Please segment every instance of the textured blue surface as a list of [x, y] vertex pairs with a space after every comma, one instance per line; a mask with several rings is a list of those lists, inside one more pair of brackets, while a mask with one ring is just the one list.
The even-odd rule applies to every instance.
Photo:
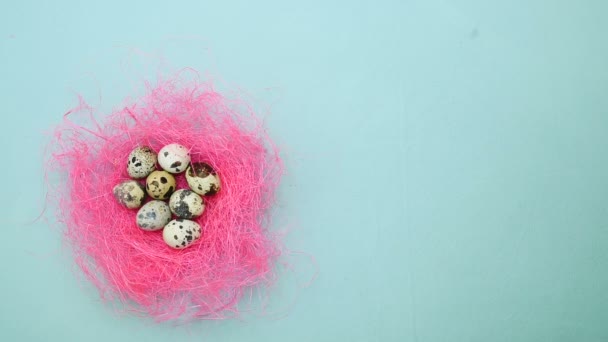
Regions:
[[[2, 129], [2, 215], [4, 243], [0, 249], [0, 341], [410, 341], [608, 341], [608, 297], [608, 95], [608, 4], [604, 1], [302, 1], [163, 1], [100, 1], [15, 1], [2, 4], [0, 12], [0, 85]], [[96, 101], [100, 89], [104, 106], [112, 108], [137, 85], [138, 77], [153, 76], [154, 58], [142, 56], [134, 49], [161, 54], [174, 67], [193, 66], [249, 91], [272, 112], [266, 119], [271, 134], [283, 147], [289, 173], [282, 184], [279, 208], [292, 229], [287, 245], [316, 256], [320, 275], [311, 287], [294, 291], [314, 271], [303, 258], [295, 259], [298, 273], [283, 277], [271, 299], [276, 310], [294, 303], [285, 319], [250, 318], [245, 322], [206, 323], [177, 327], [128, 316], [117, 317], [88, 284], [77, 281], [69, 254], [63, 252], [58, 232], [50, 230], [45, 222], [31, 223], [43, 206], [42, 151], [46, 138], [39, 133], [58, 123], [66, 109], [75, 103], [74, 90]]]

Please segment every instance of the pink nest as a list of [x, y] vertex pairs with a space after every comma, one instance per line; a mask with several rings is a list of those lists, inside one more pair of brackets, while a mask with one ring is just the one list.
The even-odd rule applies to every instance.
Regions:
[[[273, 195], [282, 174], [282, 163], [277, 151], [251, 110], [240, 101], [231, 101], [214, 91], [211, 85], [192, 81], [171, 80], [149, 89], [142, 98], [109, 115], [103, 124], [94, 119], [93, 110], [84, 103], [66, 114], [65, 120], [57, 129], [53, 143], [50, 168], [66, 176], [65, 182], [52, 191], [52, 203], [57, 203], [59, 221], [66, 226], [66, 235], [74, 250], [75, 261], [98, 289], [103, 299], [118, 300], [127, 310], [146, 313], [158, 320], [185, 319], [222, 319], [237, 316], [239, 299], [254, 289], [270, 285], [274, 278], [274, 265], [280, 251], [276, 238], [268, 232], [269, 210], [273, 202]], [[191, 149], [192, 162], [205, 161], [216, 169], [222, 180], [222, 190], [216, 195], [205, 199], [206, 207], [204, 214], [196, 220], [203, 229], [203, 237], [184, 250], [174, 250], [164, 243], [161, 231], [151, 232], [138, 229], [135, 218], [137, 210], [129, 210], [120, 205], [112, 195], [114, 185], [129, 178], [126, 172], [127, 155], [137, 146], [146, 145], [158, 150], [168, 143], [178, 143]], [[184, 175], [176, 176], [179, 188], [188, 188]], [[85, 120], [79, 125], [73, 123], [75, 119]]]

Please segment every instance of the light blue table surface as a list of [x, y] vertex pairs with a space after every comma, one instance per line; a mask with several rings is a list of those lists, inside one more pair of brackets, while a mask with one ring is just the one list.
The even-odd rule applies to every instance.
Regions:
[[[0, 7], [0, 99], [2, 158], [2, 245], [0, 249], [0, 341], [265, 341], [482, 341], [608, 341], [608, 1], [522, 0], [505, 1], [445, 0], [407, 1], [106, 1], [3, 1]], [[43, 208], [42, 154], [47, 138], [41, 133], [55, 126], [80, 93], [108, 110], [118, 105], [142, 79], [153, 76], [159, 63], [164, 69], [194, 67], [232, 87], [238, 86], [252, 94], [257, 106], [267, 109], [266, 121], [271, 135], [282, 147], [287, 169], [277, 206], [282, 222], [291, 228], [286, 246], [315, 256], [319, 276], [310, 287], [302, 287], [316, 269], [305, 257], [292, 256], [295, 271], [281, 278], [271, 297], [272, 308], [286, 316], [246, 317], [244, 321], [210, 322], [176, 326], [116, 313], [102, 302], [90, 284], [81, 282], [59, 233], [43, 221], [33, 221]]]

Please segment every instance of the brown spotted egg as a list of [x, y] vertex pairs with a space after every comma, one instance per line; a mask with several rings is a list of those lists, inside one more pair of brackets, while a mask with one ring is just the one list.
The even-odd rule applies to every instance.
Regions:
[[127, 208], [132, 209], [141, 207], [145, 198], [145, 194], [144, 187], [138, 182], [133, 180], [129, 180], [121, 183], [117, 185], [113, 188], [113, 193], [118, 202]]
[[146, 146], [142, 146], [136, 148], [129, 154], [127, 166], [127, 171], [130, 177], [133, 178], [138, 179], [147, 177], [149, 174], [155, 170], [157, 161], [157, 155], [150, 147]]
[[192, 163], [187, 169], [186, 174], [187, 183], [192, 190], [198, 194], [204, 196], [215, 195], [220, 189], [220, 179], [215, 170], [209, 165], [205, 163], [200, 162], [196, 163]]
[[190, 162], [190, 154], [187, 148], [181, 145], [173, 143], [165, 146], [159, 151], [158, 160], [159, 164], [161, 168], [168, 172], [176, 174], [185, 171], [188, 166]]
[[169, 206], [164, 201], [154, 200], [147, 203], [139, 209], [137, 214], [136, 221], [137, 225], [143, 230], [150, 231], [154, 231], [162, 229], [171, 219], [171, 212]]
[[176, 181], [172, 174], [165, 171], [154, 171], [146, 178], [146, 190], [149, 195], [153, 198], [159, 200], [165, 200], [169, 198], [174, 191], [176, 187]]
[[190, 219], [200, 216], [203, 212], [205, 207], [203, 199], [197, 194], [190, 190], [185, 189], [181, 189], [174, 192], [169, 201], [169, 206], [172, 212], [177, 216], [181, 218]]
[[168, 246], [175, 249], [182, 249], [189, 246], [202, 236], [202, 231], [200, 225], [196, 222], [184, 219], [176, 219], [169, 222], [163, 229], [163, 239]]

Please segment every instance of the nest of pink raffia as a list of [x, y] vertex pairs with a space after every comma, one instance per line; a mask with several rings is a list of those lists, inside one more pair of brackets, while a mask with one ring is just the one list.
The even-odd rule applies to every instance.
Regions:
[[[172, 79], [147, 89], [146, 94], [99, 120], [94, 119], [93, 110], [83, 102], [76, 108], [70, 111], [55, 132], [48, 168], [63, 175], [61, 184], [52, 185], [49, 199], [57, 208], [58, 218], [72, 247], [76, 262], [105, 299], [119, 302], [129, 310], [146, 313], [158, 320], [189, 319], [223, 319], [238, 315], [237, 305], [244, 295], [257, 288], [270, 286], [274, 279], [274, 264], [280, 252], [277, 239], [268, 231], [270, 209], [282, 172], [282, 162], [275, 147], [259, 121], [244, 102], [236, 100], [229, 100], [214, 90], [212, 84]], [[206, 207], [203, 215], [195, 220], [202, 228], [202, 237], [188, 248], [181, 250], [170, 249], [163, 241], [162, 231], [152, 232], [140, 230], [135, 221], [137, 211], [126, 209], [117, 202], [112, 193], [113, 186], [127, 179], [126, 162], [129, 153], [137, 146], [149, 146], [156, 151], [171, 142], [189, 147], [192, 161], [200, 160], [210, 163], [221, 176], [222, 188], [219, 193], [205, 200]], [[179, 188], [188, 188], [183, 177], [177, 177]]]

